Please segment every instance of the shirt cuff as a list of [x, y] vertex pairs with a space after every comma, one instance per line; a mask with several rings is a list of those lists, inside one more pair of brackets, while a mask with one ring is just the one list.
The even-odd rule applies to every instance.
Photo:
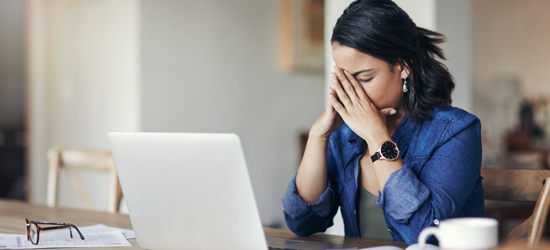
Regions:
[[382, 192], [379, 192], [378, 199], [376, 205], [384, 210], [394, 219], [402, 223], [406, 223], [413, 214], [428, 198], [430, 194], [429, 189], [424, 185], [407, 165], [404, 165], [398, 170], [391, 174], [385, 184]]
[[298, 194], [296, 186], [296, 176], [295, 174], [287, 189], [286, 195], [283, 199], [283, 208], [284, 212], [294, 219], [298, 219], [303, 216], [310, 211], [314, 212], [316, 214], [320, 217], [324, 217], [328, 216], [331, 210], [331, 207], [333, 195], [333, 191], [330, 187], [330, 179], [327, 179], [327, 187], [318, 199], [313, 203], [309, 203], [301, 198]]

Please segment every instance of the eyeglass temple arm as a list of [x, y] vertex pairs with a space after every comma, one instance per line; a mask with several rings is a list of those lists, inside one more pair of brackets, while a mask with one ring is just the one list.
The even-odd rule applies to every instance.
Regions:
[[30, 221], [30, 223], [40, 224], [53, 225], [71, 225], [73, 224], [63, 223], [52, 222], [38, 221]]
[[[71, 227], [75, 227], [74, 228], [78, 233], [79, 234], [81, 239], [84, 240], [85, 240], [85, 238], [76, 226], [71, 224], [61, 223], [52, 223], [51, 224], [58, 225], [62, 225], [64, 226], [49, 227], [45, 228], [41, 228], [42, 231], [58, 229], [69, 228], [70, 232], [71, 239], [73, 237]], [[42, 224], [49, 224], [51, 223], [41, 223]]]
[[85, 241], [85, 238], [77, 227], [71, 224], [70, 226], [74, 227], [74, 228], [78, 233], [83, 241], [84, 239]]

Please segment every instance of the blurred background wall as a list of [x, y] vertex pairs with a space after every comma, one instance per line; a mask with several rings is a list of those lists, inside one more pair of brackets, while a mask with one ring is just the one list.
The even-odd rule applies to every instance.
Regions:
[[[550, 23], [550, 16], [547, 12], [550, 8], [550, 1], [543, 1], [486, 0], [482, 1], [472, 1], [472, 19], [473, 55], [474, 65], [471, 76], [474, 82], [474, 111], [481, 119], [483, 125], [484, 139], [484, 163], [494, 165], [504, 165], [510, 153], [509, 147], [521, 151], [533, 152], [537, 150], [548, 151], [550, 128], [550, 119], [548, 101], [550, 97], [550, 79], [547, 74], [550, 70], [550, 28], [546, 25]], [[533, 112], [534, 126], [542, 131], [544, 135], [537, 135], [526, 143], [517, 143], [516, 141], [523, 141], [520, 129], [521, 124], [520, 115], [522, 107]], [[535, 165], [548, 165], [548, 158], [540, 163], [536, 162], [540, 154], [523, 157], [528, 165], [534, 162], [528, 158], [534, 158]], [[521, 164], [521, 162], [511, 161], [512, 164]]]
[[0, 97], [0, 128], [22, 128], [25, 120], [24, 114], [25, 104], [24, 106], [25, 80], [25, 26], [26, 22], [25, 17], [25, 1], [9, 0], [2, 0], [0, 3]]
[[[51, 1], [30, 1], [31, 18], [31, 71], [32, 78], [30, 119], [31, 137], [31, 201], [43, 204], [46, 170], [45, 152], [50, 145], [67, 145], [88, 146], [109, 149], [106, 132], [113, 131], [198, 132], [236, 132], [241, 138], [263, 223], [267, 225], [282, 226], [281, 199], [288, 182], [297, 168], [298, 156], [298, 135], [307, 130], [323, 109], [323, 75], [307, 73], [289, 74], [278, 69], [278, 48], [279, 5], [278, 1], [105, 1], [87, 1], [53, 0]], [[66, 178], [61, 175], [60, 205], [83, 208], [82, 203]], [[80, 178], [87, 189], [102, 194], [106, 188], [106, 179], [97, 174], [95, 178]], [[92, 200], [99, 209], [106, 204], [101, 195], [90, 195]]]
[[24, 177], [25, 175], [25, 136], [24, 138], [25, 124], [25, 42], [26, 6], [25, 1], [11, 0], [1, 0], [0, 3], [0, 197], [8, 197], [14, 199], [25, 199], [25, 193], [22, 189], [25, 185]]
[[140, 0], [141, 8], [140, 40], [142, 104], [142, 130], [148, 131], [195, 132], [226, 132], [237, 133], [241, 138], [262, 221], [266, 225], [276, 224], [282, 225], [281, 199], [288, 183], [298, 165], [298, 136], [300, 132], [307, 131], [323, 109], [323, 99], [324, 87], [322, 74], [301, 73], [293, 74], [282, 72], [278, 66], [278, 36], [280, 7], [279, 1], [221, 0], [198, 1], [156, 0]]
[[[280, 51], [281, 1], [223, 0], [194, 1], [174, 0], [0, 0], [0, 128], [14, 127], [20, 132], [11, 141], [23, 151], [27, 147], [29, 200], [35, 203], [44, 203], [47, 165], [45, 153], [48, 147], [55, 145], [72, 145], [108, 149], [107, 131], [211, 132], [234, 132], [241, 137], [262, 221], [267, 226], [284, 226], [280, 200], [298, 165], [299, 157], [299, 135], [308, 130], [325, 106], [327, 77], [333, 65], [328, 40], [334, 22], [351, 0], [325, 0], [325, 72], [284, 71], [279, 67]], [[506, 134], [518, 127], [521, 104], [530, 100], [537, 125], [544, 131], [549, 131], [548, 104], [550, 89], [545, 73], [550, 66], [548, 45], [549, 31], [544, 25], [550, 21], [545, 12], [550, 6], [544, 1], [487, 0], [480, 1], [399, 0], [398, 4], [404, 8], [419, 26], [437, 30], [447, 36], [448, 42], [442, 45], [447, 56], [446, 64], [456, 78], [457, 86], [453, 95], [454, 105], [472, 112], [481, 118], [484, 132], [484, 165], [501, 165], [509, 154]], [[90, 197], [100, 210], [106, 202], [102, 195], [107, 188], [107, 177], [99, 174], [85, 173], [92, 179], [82, 178], [86, 188], [100, 193]], [[73, 188], [62, 174], [61, 205], [81, 208], [85, 207]], [[10, 170], [9, 164], [0, 161], [0, 171]], [[17, 163], [19, 174], [23, 173], [25, 163]], [[540, 137], [539, 144], [543, 146], [547, 139]]]
[[[28, 4], [28, 74], [29, 78], [28, 99], [29, 164], [30, 200], [36, 203], [45, 203], [47, 163], [45, 156], [48, 148], [55, 145], [87, 147], [103, 149], [110, 149], [106, 135], [110, 131], [140, 131], [141, 125], [139, 67], [139, 2], [132, 0], [111, 1], [107, 0], [86, 0], [82, 1], [64, 0], [30, 0]], [[107, 194], [107, 176], [94, 172], [77, 173], [90, 194], [90, 198], [96, 209], [105, 207], [107, 202], [102, 194]], [[66, 175], [61, 171], [59, 194], [59, 205], [72, 207], [85, 208], [74, 187], [70, 185]]]

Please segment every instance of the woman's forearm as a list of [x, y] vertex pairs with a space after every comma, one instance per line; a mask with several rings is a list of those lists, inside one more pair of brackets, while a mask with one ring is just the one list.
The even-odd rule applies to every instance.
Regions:
[[310, 133], [304, 154], [296, 176], [296, 187], [298, 191], [298, 195], [304, 200], [310, 203], [314, 203], [321, 195], [325, 190], [327, 186], [327, 154], [328, 138], [314, 135]]

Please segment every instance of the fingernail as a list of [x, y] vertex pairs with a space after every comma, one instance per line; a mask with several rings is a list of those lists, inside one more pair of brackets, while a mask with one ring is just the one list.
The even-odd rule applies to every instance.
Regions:
[[339, 75], [337, 76], [342, 76], [342, 72], [340, 71], [335, 72]]
[[344, 70], [344, 73], [349, 76], [350, 74], [348, 71]]
[[396, 114], [396, 110], [394, 109], [393, 108], [390, 112], [390, 115], [392, 115]]

